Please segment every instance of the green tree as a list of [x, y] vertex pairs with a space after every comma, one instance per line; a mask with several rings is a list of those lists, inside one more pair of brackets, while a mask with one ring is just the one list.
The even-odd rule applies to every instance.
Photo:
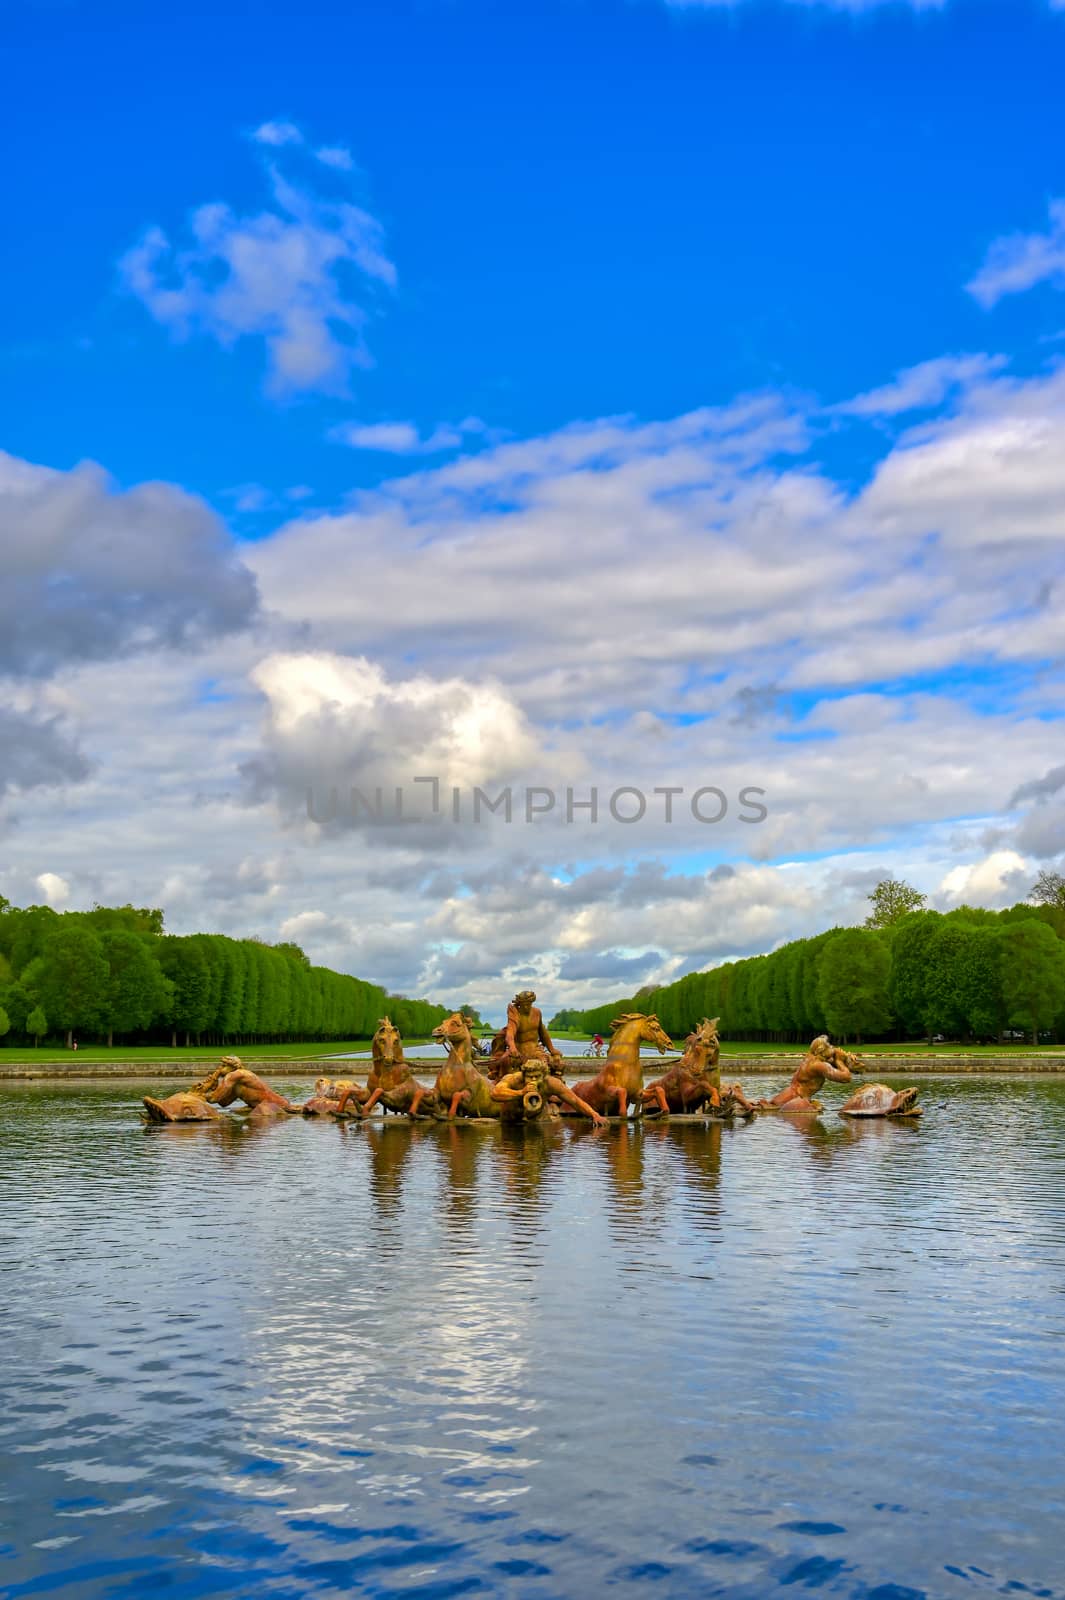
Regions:
[[0, 1038], [4, 1037], [10, 1031], [11, 1025], [10, 1019], [5, 1009], [0, 1005]]
[[13, 910], [4, 916], [2, 926], [3, 947], [9, 958], [14, 972], [20, 975], [29, 963], [41, 954], [46, 941], [62, 923], [60, 916], [50, 907], [33, 906], [23, 909]]
[[933, 934], [925, 947], [924, 957], [923, 996], [921, 1009], [922, 1025], [929, 1036], [943, 1035], [955, 1039], [966, 1029], [966, 1015], [961, 978], [973, 933], [972, 927], [949, 916], [937, 918]]
[[99, 1027], [109, 976], [109, 966], [98, 935], [82, 922], [60, 918], [59, 925], [45, 940], [41, 955], [41, 965], [34, 975], [33, 990], [34, 998], [59, 1027], [65, 1030], [69, 1049], [74, 1029], [94, 1031]]
[[106, 929], [100, 936], [100, 944], [109, 968], [101, 1010], [101, 1019], [107, 1034], [107, 1045], [112, 1046], [115, 1032], [125, 1034], [148, 1029], [155, 1020], [166, 1018], [172, 1000], [170, 987], [152, 950], [143, 936], [118, 926]]
[[297, 943], [290, 941], [283, 941], [275, 944], [271, 947], [305, 968], [311, 965], [310, 960], [302, 948]]
[[1005, 1023], [1003, 992], [1003, 929], [995, 923], [989, 925], [982, 921], [971, 929], [970, 935], [958, 953], [954, 976], [959, 1002], [970, 1032], [979, 1039], [999, 1039]]
[[33, 1003], [24, 985], [19, 981], [0, 987], [0, 1004], [7, 1013], [14, 1031], [21, 1033], [26, 1031], [26, 1020]]
[[927, 897], [904, 881], [889, 878], [880, 882], [867, 898], [874, 907], [866, 919], [865, 927], [877, 929], [887, 927], [899, 922], [905, 915], [924, 909]]
[[95, 903], [90, 911], [83, 916], [100, 934], [106, 930], [119, 929], [156, 936], [162, 935], [164, 927], [164, 911], [159, 908], [136, 908], [129, 904], [118, 907], [108, 907]]
[[1022, 1027], [1031, 1032], [1033, 1044], [1038, 1044], [1039, 1030], [1050, 1028], [1065, 1006], [1065, 946], [1044, 922], [1034, 919], [1008, 924], [1002, 934], [1004, 950], [1002, 993], [1007, 1020], [1011, 1026]]
[[26, 1031], [33, 1037], [35, 1049], [39, 1044], [40, 1039], [48, 1033], [48, 1023], [43, 1009], [38, 1005], [29, 1014], [26, 1021]]
[[171, 985], [169, 1005], [166, 1020], [171, 1030], [171, 1045], [176, 1048], [178, 1031], [184, 1032], [186, 1046], [192, 1037], [198, 1038], [207, 1026], [210, 982], [206, 959], [201, 945], [195, 937], [163, 936], [158, 947], [158, 956], [161, 969]]
[[877, 932], [855, 928], [839, 931], [826, 943], [818, 965], [818, 994], [827, 1025], [831, 1032], [845, 1038], [884, 1033], [890, 1026], [892, 1017], [888, 996], [891, 956], [887, 945]]
[[939, 913], [925, 910], [914, 913], [903, 919], [892, 932], [892, 963], [889, 993], [891, 1006], [906, 1031], [911, 1034], [929, 1032], [926, 1020], [928, 1008], [932, 954], [939, 926], [943, 920]]

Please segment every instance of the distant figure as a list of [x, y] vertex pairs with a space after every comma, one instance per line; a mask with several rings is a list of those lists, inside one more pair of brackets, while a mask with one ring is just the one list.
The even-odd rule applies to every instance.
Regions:
[[72, 1049], [75, 1053], [78, 1049], [78, 1042], [75, 1038], [72, 1041]]
[[600, 1057], [603, 1049], [604, 1041], [603, 1037], [597, 1033], [594, 1037], [592, 1043], [592, 1052], [595, 1057]]

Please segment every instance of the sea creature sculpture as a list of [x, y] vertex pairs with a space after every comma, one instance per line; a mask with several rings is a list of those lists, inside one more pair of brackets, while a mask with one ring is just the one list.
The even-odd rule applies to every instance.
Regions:
[[162, 1099], [144, 1095], [143, 1100], [147, 1121], [157, 1123], [201, 1122], [219, 1120], [224, 1114], [205, 1097], [232, 1069], [234, 1063], [239, 1064], [237, 1057], [222, 1057], [218, 1067], [187, 1089], [178, 1091]]
[[916, 1104], [919, 1091], [915, 1086], [897, 1092], [882, 1084], [869, 1084], [861, 1086], [839, 1109], [841, 1116], [858, 1118], [881, 1117], [916, 1117], [923, 1114], [923, 1109]]
[[227, 1057], [224, 1061], [235, 1064], [208, 1093], [206, 1098], [213, 1105], [228, 1106], [238, 1099], [250, 1108], [253, 1117], [260, 1122], [281, 1115], [300, 1114], [303, 1108], [291, 1102], [249, 1069], [245, 1068], [238, 1057]]
[[641, 1041], [653, 1042], [662, 1054], [673, 1048], [672, 1042], [653, 1014], [628, 1013], [614, 1021], [606, 1060], [596, 1077], [576, 1086], [575, 1094], [602, 1115], [627, 1116], [628, 1102], [631, 1096], [638, 1113], [642, 1108], [643, 1068], [640, 1052]]
[[858, 1057], [838, 1047], [832, 1046], [827, 1035], [820, 1035], [812, 1041], [807, 1053], [786, 1088], [770, 1100], [762, 1099], [756, 1103], [759, 1110], [818, 1111], [824, 1107], [814, 1098], [826, 1080], [847, 1083], [852, 1081], [854, 1074], [864, 1072], [864, 1067]]
[[336, 1115], [340, 1109], [343, 1097], [352, 1096], [361, 1102], [367, 1098], [367, 1091], [350, 1079], [333, 1080], [326, 1077], [320, 1077], [315, 1082], [314, 1093], [302, 1106], [303, 1115], [314, 1116]]

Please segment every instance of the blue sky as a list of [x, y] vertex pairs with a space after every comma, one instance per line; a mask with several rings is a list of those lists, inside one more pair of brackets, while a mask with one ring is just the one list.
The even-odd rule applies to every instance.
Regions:
[[[477, 982], [488, 1004], [533, 960], [546, 983], [580, 966], [630, 975], [633, 952], [650, 951], [648, 976], [773, 943], [816, 922], [857, 920], [878, 872], [901, 871], [942, 900], [1007, 901], [1065, 848], [1059, 783], [1065, 493], [1065, 9], [1049, 0], [506, 3], [464, 0], [232, 8], [18, 0], [4, 18], [11, 69], [2, 106], [8, 230], [0, 308], [1, 523], [10, 563], [0, 679], [0, 730], [9, 776], [0, 804], [0, 889], [20, 899], [165, 898], [173, 923], [302, 938], [319, 958], [442, 996]], [[382, 852], [379, 839], [310, 837], [294, 800], [308, 775], [377, 771], [390, 737], [404, 767], [514, 780], [750, 782], [771, 790], [771, 824], [706, 837], [652, 829], [449, 841], [444, 881], [431, 837]], [[609, 972], [559, 985], [558, 1002], [612, 994]]]
[[[1065, 71], [1065, 19], [1040, 0], [960, 1], [929, 12], [888, 3], [860, 16], [795, 4], [675, 9], [656, 3], [402, 4], [182, 8], [167, 20], [156, 6], [95, 4], [16, 8], [7, 25], [16, 65], [4, 109], [9, 227], [0, 340], [9, 382], [8, 449], [61, 466], [97, 458], [123, 482], [166, 475], [214, 498], [244, 481], [279, 489], [308, 479], [325, 497], [386, 474], [390, 462], [371, 453], [356, 461], [323, 437], [331, 421], [476, 417], [519, 436], [545, 432], [577, 417], [672, 415], [772, 384], [842, 400], [943, 349], [1004, 348], [1030, 364], [1064, 320], [1053, 292], [1012, 298], [989, 316], [963, 289], [995, 235], [1040, 226], [1048, 199], [1065, 185], [1060, 87]], [[347, 146], [361, 170], [353, 187], [385, 226], [398, 289], [378, 296], [366, 341], [376, 366], [357, 376], [350, 399], [292, 396], [282, 405], [260, 394], [261, 350], [223, 351], [199, 337], [177, 350], [116, 287], [116, 261], [152, 221], [177, 237], [191, 209], [215, 198], [252, 213], [266, 198], [259, 153], [246, 136], [266, 118], [292, 117], [315, 140]], [[859, 441], [838, 462], [859, 474], [867, 464]]]

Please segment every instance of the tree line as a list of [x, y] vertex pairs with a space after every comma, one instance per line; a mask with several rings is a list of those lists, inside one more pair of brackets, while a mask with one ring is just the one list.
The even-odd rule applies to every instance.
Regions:
[[386, 1011], [406, 1037], [427, 1033], [448, 1014], [448, 1008], [388, 994], [381, 986], [313, 964], [298, 945], [202, 933], [180, 936], [165, 933], [163, 912], [156, 908], [94, 906], [91, 911], [58, 913], [48, 907], [16, 908], [0, 897], [0, 1036], [5, 1044], [59, 1037], [141, 1044], [237, 1045], [370, 1038]]
[[733, 961], [589, 1010], [561, 1010], [552, 1021], [560, 1029], [608, 1034], [612, 1019], [625, 1010], [654, 1010], [670, 1036], [682, 1039], [705, 1016], [719, 1016], [722, 1039], [797, 1043], [824, 1031], [847, 1043], [944, 1037], [972, 1042], [998, 1042], [1015, 1030], [1035, 1042], [1065, 1040], [1065, 885], [1050, 883], [1038, 904], [1022, 903], [1000, 913], [965, 906], [944, 914], [925, 908], [924, 897], [907, 885], [889, 879], [869, 897], [874, 907], [864, 927], [836, 928], [788, 943], [769, 954]]

